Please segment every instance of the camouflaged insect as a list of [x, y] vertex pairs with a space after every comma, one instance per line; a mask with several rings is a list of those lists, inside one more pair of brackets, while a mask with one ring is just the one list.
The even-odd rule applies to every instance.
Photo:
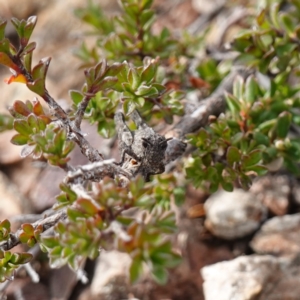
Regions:
[[114, 118], [118, 135], [119, 145], [119, 149], [121, 156], [121, 162], [118, 164], [122, 166], [125, 160], [126, 154], [141, 164], [135, 174], [140, 173], [146, 181], [150, 181], [150, 175], [159, 174], [163, 173], [165, 169], [163, 161], [165, 157], [165, 153], [167, 146], [168, 139], [158, 134], [144, 122], [138, 112], [135, 110], [131, 113], [131, 117], [137, 127], [137, 130], [131, 132], [126, 124], [123, 113], [119, 112], [116, 113]]

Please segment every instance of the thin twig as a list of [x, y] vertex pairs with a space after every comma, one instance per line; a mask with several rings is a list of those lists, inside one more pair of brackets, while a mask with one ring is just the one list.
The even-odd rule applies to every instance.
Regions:
[[221, 29], [219, 33], [219, 37], [217, 38], [218, 42], [217, 43], [217, 47], [220, 48], [224, 43], [225, 37], [228, 30], [231, 26], [237, 23], [243, 19], [249, 14], [247, 10], [243, 7], [235, 7], [231, 14], [224, 20], [223, 21], [220, 27]]
[[77, 129], [80, 129], [81, 123], [84, 116], [84, 114], [88, 105], [90, 100], [96, 95], [93, 94], [85, 94], [85, 96], [80, 103], [79, 102], [78, 108], [75, 114], [75, 119], [74, 123]]
[[210, 21], [216, 17], [223, 9], [227, 2], [226, 0], [222, 0], [211, 12], [205, 15], [201, 15], [190, 25], [189, 25], [188, 29], [187, 29], [190, 34], [196, 34], [201, 31], [208, 25]]
[[[64, 209], [57, 212], [57, 213], [43, 219], [37, 221], [31, 224], [34, 228], [35, 228], [41, 225], [43, 226], [43, 231], [45, 231], [52, 227], [60, 221], [66, 219], [67, 215], [66, 213], [66, 209]], [[23, 231], [21, 228], [14, 233], [11, 233], [9, 239], [0, 243], [0, 249], [6, 251], [13, 248], [14, 247], [19, 244], [20, 244], [20, 238], [19, 240], [20, 235]]]
[[170, 136], [176, 137], [180, 139], [184, 139], [185, 135], [189, 133], [193, 133], [202, 127], [208, 124], [209, 116], [218, 116], [225, 111], [226, 105], [225, 96], [225, 92], [232, 93], [233, 83], [236, 77], [239, 76], [246, 78], [255, 72], [250, 69], [243, 67], [236, 67], [225, 77], [217, 89], [208, 97], [200, 102], [198, 107], [193, 113], [187, 114], [172, 128], [168, 134]]
[[29, 262], [25, 264], [24, 267], [25, 268], [27, 273], [31, 279], [33, 281], [31, 282], [38, 283], [40, 280], [40, 278], [38, 274], [33, 268], [30, 262]]
[[84, 180], [100, 181], [99, 180], [99, 179], [103, 179], [105, 176], [114, 177], [117, 175], [122, 175], [130, 179], [131, 175], [132, 174], [128, 172], [124, 169], [114, 163], [115, 159], [110, 159], [108, 160], [107, 160], [96, 162], [82, 166], [78, 167], [78, 169], [74, 171], [69, 172], [64, 180], [64, 182], [69, 183], [73, 183], [79, 180], [79, 179]]

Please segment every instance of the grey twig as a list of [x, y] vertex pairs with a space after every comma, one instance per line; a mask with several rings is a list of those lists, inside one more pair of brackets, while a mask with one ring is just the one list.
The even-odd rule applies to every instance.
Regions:
[[221, 0], [216, 6], [214, 10], [213, 10], [209, 13], [205, 15], [200, 15], [188, 28], [188, 32], [191, 34], [195, 34], [201, 31], [208, 25], [210, 21], [216, 17], [223, 9], [226, 4], [227, 1], [225, 0]]
[[[43, 227], [43, 231], [45, 231], [52, 227], [60, 221], [66, 219], [67, 215], [66, 213], [66, 209], [63, 209], [50, 216], [44, 218], [33, 223], [32, 222], [32, 226], [35, 228], [42, 224]], [[11, 233], [9, 239], [0, 243], [0, 249], [6, 251], [13, 248], [14, 247], [19, 244], [20, 244], [20, 235], [23, 231], [22, 229], [18, 229], [15, 233]]]
[[38, 283], [40, 280], [40, 278], [38, 274], [33, 268], [30, 262], [29, 262], [25, 264], [24, 267], [25, 268], [27, 273], [31, 279], [33, 281], [31, 282]]
[[250, 69], [243, 67], [236, 67], [225, 77], [217, 89], [208, 97], [200, 102], [196, 110], [191, 113], [184, 115], [182, 119], [168, 132], [168, 135], [181, 139], [184, 139], [185, 135], [189, 133], [193, 133], [202, 127], [208, 124], [208, 120], [209, 116], [218, 116], [225, 111], [226, 105], [225, 97], [225, 93], [232, 93], [233, 83], [236, 77], [239, 76], [243, 77], [244, 79], [254, 73], [254, 71]]
[[90, 100], [96, 95], [92, 94], [88, 94], [90, 93], [86, 94], [85, 95], [85, 96], [79, 104], [77, 110], [75, 114], [75, 119], [74, 123], [77, 129], [80, 129], [81, 123], [84, 116], [85, 111], [88, 105]]
[[96, 162], [82, 166], [78, 167], [77, 170], [69, 172], [68, 173], [64, 181], [67, 183], [73, 183], [79, 180], [82, 181], [87, 180], [98, 181], [106, 176], [113, 177], [117, 175], [122, 175], [130, 179], [131, 175], [131, 174], [114, 163], [114, 159], [109, 159], [102, 161]]

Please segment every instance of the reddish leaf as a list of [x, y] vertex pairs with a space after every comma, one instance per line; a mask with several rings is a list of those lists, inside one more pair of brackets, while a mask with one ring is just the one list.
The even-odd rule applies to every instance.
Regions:
[[20, 71], [20, 70], [17, 65], [15, 65], [8, 55], [6, 53], [2, 52], [0, 52], [0, 64], [2, 64], [10, 68], [11, 68], [19, 73]]
[[28, 116], [31, 112], [28, 108], [25, 103], [19, 100], [18, 100], [14, 102], [13, 107], [14, 111], [24, 116]]
[[45, 114], [42, 106], [40, 102], [35, 98], [33, 101], [33, 110], [34, 114], [38, 116], [43, 115]]

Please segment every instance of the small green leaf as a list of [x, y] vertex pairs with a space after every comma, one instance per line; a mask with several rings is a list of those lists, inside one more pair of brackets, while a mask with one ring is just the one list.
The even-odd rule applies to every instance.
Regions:
[[31, 16], [27, 19], [26, 24], [24, 30], [24, 34], [23, 41], [21, 38], [21, 43], [23, 46], [27, 45], [28, 42], [31, 36], [37, 22], [37, 17], [35, 16]]
[[279, 15], [281, 22], [281, 23], [286, 31], [291, 35], [293, 34], [296, 26], [295, 25], [291, 17], [288, 13], [282, 13]]
[[117, 63], [119, 62], [115, 63], [114, 63], [110, 66], [108, 68], [105, 74], [107, 75], [105, 76], [113, 76], [113, 77], [119, 74], [123, 69], [123, 63]]
[[277, 122], [277, 120], [275, 119], [271, 119], [273, 120], [268, 120], [262, 123], [257, 127], [258, 131], [262, 131], [262, 133], [267, 133], [276, 126]]
[[1, 20], [0, 23], [0, 40], [3, 40], [5, 36], [5, 30], [7, 23], [7, 21], [3, 20]]
[[264, 134], [260, 132], [254, 132], [253, 136], [254, 140], [260, 145], [270, 146], [268, 145], [270, 145], [270, 141], [269, 137], [268, 137]]
[[45, 236], [43, 237], [42, 238], [42, 243], [46, 248], [50, 248], [50, 249], [54, 248], [58, 246], [59, 242], [57, 238], [53, 236]]
[[153, 268], [151, 273], [152, 273], [153, 278], [157, 283], [161, 285], [165, 285], [167, 283], [168, 279], [168, 274], [167, 270], [164, 267], [156, 265]]
[[130, 67], [127, 77], [128, 82], [130, 85], [132, 90], [134, 91], [139, 87], [140, 83], [140, 78], [138, 73], [136, 69], [132, 67], [131, 69]]
[[152, 10], [142, 10], [140, 17], [141, 24], [144, 30], [148, 30], [148, 29], [152, 24], [154, 22], [155, 16], [155, 12]]
[[80, 91], [74, 90], [70, 90], [69, 93], [70, 97], [75, 105], [77, 106], [82, 100], [84, 96], [83, 95]]
[[256, 165], [252, 166], [248, 167], [247, 166], [246, 171], [251, 171], [256, 173], [258, 177], [259, 176], [262, 176], [268, 173], [268, 171], [267, 167], [266, 167], [262, 165]]
[[130, 99], [126, 99], [123, 103], [123, 110], [126, 115], [128, 115], [133, 112], [136, 108], [136, 106], [134, 102]]
[[33, 257], [32, 254], [28, 253], [24, 252], [26, 253], [14, 253], [11, 258], [11, 262], [14, 264], [23, 264], [27, 263], [32, 260]]
[[141, 75], [141, 82], [145, 82], [143, 83], [148, 84], [152, 82], [153, 81], [157, 71], [158, 66], [157, 63], [153, 63], [151, 62], [143, 71]]
[[98, 209], [91, 201], [92, 200], [81, 198], [76, 201], [76, 205], [77, 204], [79, 209], [83, 212], [91, 216], [97, 215]]
[[109, 88], [113, 88], [114, 86], [118, 81], [119, 80], [115, 77], [113, 77], [109, 76], [109, 77], [104, 78], [100, 83], [98, 87], [100, 91], [101, 90], [104, 90]]
[[233, 94], [237, 99], [241, 99], [243, 98], [244, 90], [244, 81], [242, 77], [241, 76], [237, 76], [235, 80], [234, 79], [233, 88]]
[[22, 52], [22, 55], [25, 55], [31, 52], [36, 48], [36, 43], [34, 42], [29, 43], [27, 46], [26, 46]]
[[38, 129], [38, 120], [36, 116], [32, 113], [28, 116], [27, 120], [28, 124], [29, 125], [31, 129]]
[[300, 170], [298, 165], [294, 163], [296, 162], [294, 161], [288, 157], [285, 157], [284, 160], [284, 162], [288, 170], [297, 176], [300, 176]]
[[45, 81], [46, 76], [51, 59], [49, 56], [48, 58], [44, 58], [39, 61], [38, 65], [35, 66], [32, 71], [32, 76], [33, 80], [42, 79]]
[[288, 134], [290, 127], [292, 119], [292, 116], [290, 112], [284, 111], [278, 116], [277, 122], [277, 126], [276, 128], [277, 136], [280, 138], [286, 138], [286, 137]]
[[143, 97], [139, 97], [135, 99], [134, 98], [135, 103], [140, 107], [143, 107], [145, 103], [145, 98]]
[[22, 135], [26, 136], [28, 137], [31, 133], [32, 135], [32, 130], [26, 121], [27, 120], [18, 119], [14, 121], [14, 129], [19, 133]]
[[153, 3], [153, 0], [141, 0], [140, 3], [140, 9], [144, 11], [145, 10], [150, 8]]
[[227, 104], [229, 108], [233, 115], [234, 114], [239, 113], [241, 109], [241, 104], [238, 99], [234, 96], [228, 93], [226, 93], [226, 98]]
[[17, 134], [12, 137], [10, 142], [15, 145], [23, 145], [27, 144], [28, 138], [28, 136], [26, 136], [19, 134]]
[[247, 102], [252, 103], [257, 99], [258, 95], [258, 85], [254, 77], [253, 76], [249, 76], [246, 81], [245, 88], [245, 99]]
[[134, 257], [131, 264], [129, 272], [130, 274], [130, 280], [132, 283], [136, 281], [140, 278], [141, 275], [143, 270], [142, 263], [142, 262], [139, 257]]
[[270, 16], [273, 24], [276, 29], [280, 29], [281, 27], [279, 23], [278, 13], [279, 11], [280, 3], [275, 3], [271, 5], [270, 12]]
[[175, 204], [178, 206], [182, 206], [185, 200], [185, 189], [182, 187], [176, 187], [175, 189], [174, 187], [173, 193], [175, 201]]
[[27, 87], [32, 91], [42, 97], [45, 95], [45, 82], [43, 78], [39, 78], [33, 82], [29, 82], [27, 83]]
[[[11, 53], [10, 42], [8, 38], [3, 38], [5, 39], [0, 40], [0, 52], [6, 54], [9, 58], [10, 61]], [[7, 64], [2, 63], [5, 65]]]
[[98, 127], [97, 129], [99, 134], [105, 138], [109, 138], [113, 136], [115, 133], [115, 125], [113, 121], [114, 120], [105, 120], [105, 119], [103, 120], [98, 122]]
[[8, 230], [10, 230], [11, 226], [10, 222], [8, 222], [10, 221], [6, 219], [2, 221], [1, 221], [0, 225], [0, 229], [4, 228]]
[[28, 223], [26, 223], [21, 226], [23, 231], [26, 233], [31, 235], [32, 234], [33, 236], [34, 230], [34, 229], [32, 225]]
[[230, 146], [227, 151], [226, 158], [227, 161], [230, 166], [233, 166], [234, 164], [235, 163], [240, 162], [241, 158], [241, 154], [238, 148], [234, 147], [235, 146]]
[[228, 192], [232, 192], [234, 188], [233, 183], [224, 181], [222, 179], [221, 184], [223, 189]]
[[250, 168], [248, 167], [253, 166], [259, 163], [262, 158], [262, 151], [258, 149], [251, 151], [248, 155], [244, 155], [242, 158], [242, 163], [243, 167]]
[[256, 18], [256, 21], [259, 26], [260, 26], [264, 23], [266, 11], [264, 8], [262, 11], [261, 9], [261, 11]]
[[25, 54], [24, 54], [23, 58], [25, 70], [26, 69], [30, 74], [32, 70], [32, 53], [34, 52], [29, 52]]
[[135, 93], [138, 96], [149, 97], [153, 96], [151, 97], [158, 95], [158, 90], [154, 87], [150, 87], [142, 85], [141, 85]]

